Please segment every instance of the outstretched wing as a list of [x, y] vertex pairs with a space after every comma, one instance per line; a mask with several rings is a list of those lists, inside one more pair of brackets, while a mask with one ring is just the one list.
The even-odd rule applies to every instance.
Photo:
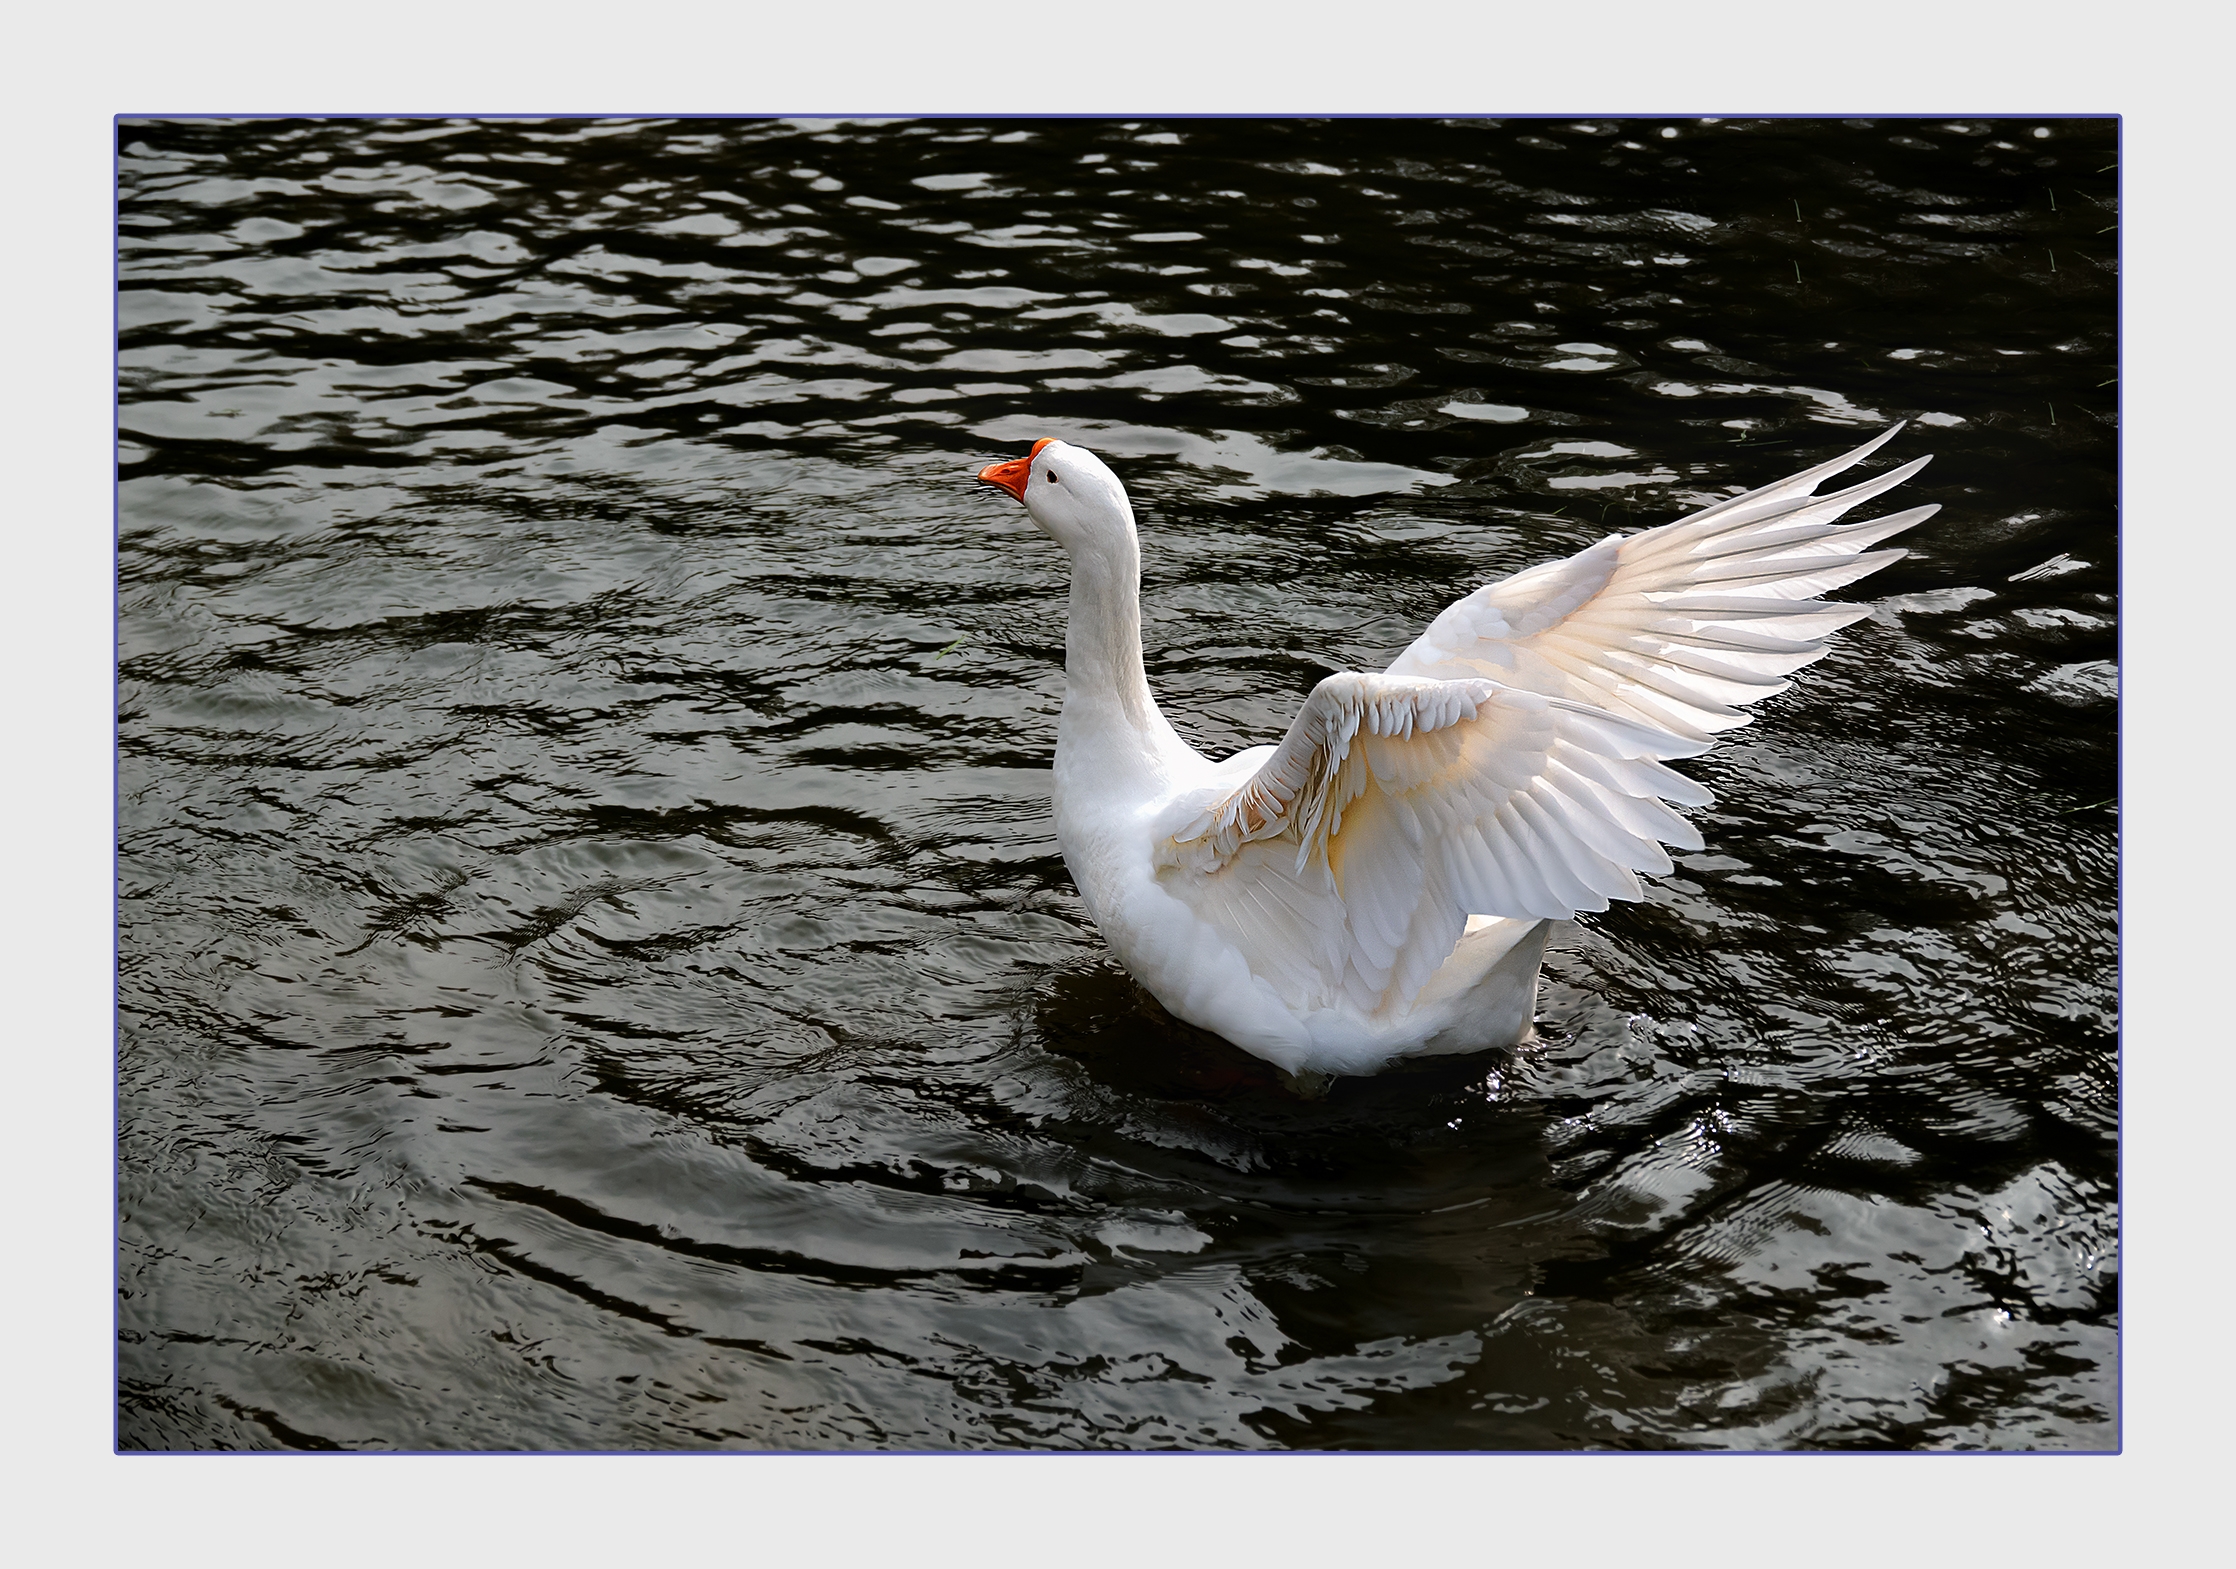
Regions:
[[1429, 680], [1344, 672], [1319, 683], [1283, 740], [1241, 786], [1211, 789], [1184, 803], [1157, 844], [1158, 876], [1167, 889], [1236, 942], [1255, 971], [1301, 1009], [1344, 1003], [1366, 1015], [1411, 999], [1451, 952], [1471, 915], [1559, 919], [1642, 894], [1635, 872], [1667, 872], [1672, 866], [1658, 841], [1698, 850], [1698, 831], [1662, 803], [1707, 804], [1710, 793], [1657, 761], [1704, 751], [1707, 744], [1576, 703], [1477, 679]]
[[1922, 458], [1837, 494], [1815, 498], [1815, 486], [1874, 452], [1903, 427], [1899, 425], [1843, 457], [1651, 530], [1608, 538], [1565, 560], [1539, 565], [1485, 586], [1450, 605], [1387, 670], [1390, 676], [1446, 679], [1479, 677], [1585, 703], [1699, 740], [1750, 721], [1737, 707], [1786, 690], [1786, 675], [1824, 656], [1829, 634], [1869, 613], [1867, 606], [1825, 603], [1814, 598], [1902, 558], [1902, 549], [1866, 550], [1937, 512], [1929, 505], [1857, 525], [1835, 524], [1845, 512], [1911, 477], [1930, 459]]

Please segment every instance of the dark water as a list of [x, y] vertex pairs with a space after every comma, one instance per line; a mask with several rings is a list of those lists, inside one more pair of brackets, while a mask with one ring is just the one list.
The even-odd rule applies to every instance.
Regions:
[[[120, 1445], [126, 1448], [1052, 1448], [2107, 1447], [2116, 1432], [2114, 125], [2097, 122], [277, 122], [122, 126]], [[1904, 416], [1884, 461], [1939, 454], [1896, 504], [1943, 503], [1904, 562], [1852, 590], [1878, 610], [1692, 771], [1720, 795], [1677, 876], [1556, 938], [1533, 1047], [1290, 1097], [1260, 1063], [1167, 1021], [1106, 958], [1057, 857], [1045, 800], [1062, 653], [1063, 561], [973, 470], [1055, 434], [1109, 457], [1142, 514], [1150, 677], [1182, 732], [1209, 750], [1272, 740], [1322, 672], [1387, 662], [1443, 604], [1483, 579], [1825, 458]]]

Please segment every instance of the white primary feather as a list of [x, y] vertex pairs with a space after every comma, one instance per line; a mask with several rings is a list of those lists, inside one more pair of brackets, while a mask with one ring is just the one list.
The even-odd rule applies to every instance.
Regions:
[[1738, 707], [1787, 689], [1786, 676], [1824, 656], [1828, 634], [1869, 613], [1866, 606], [1827, 604], [1814, 598], [1899, 560], [1904, 551], [1866, 549], [1933, 516], [1931, 505], [1851, 526], [1836, 523], [1846, 512], [1913, 476], [1930, 459], [1922, 458], [1824, 498], [1811, 495], [1816, 485], [1862, 460], [1903, 428], [1899, 425], [1848, 454], [1773, 485], [1722, 501], [1675, 522], [1627, 536], [1610, 536], [1576, 555], [1492, 582], [1449, 606], [1387, 670], [1392, 676], [1487, 678], [1597, 706], [1702, 741], [1750, 720]]
[[1179, 740], [1149, 695], [1139, 645], [1138, 544], [1123, 487], [1093, 453], [1055, 441], [980, 475], [1016, 493], [1037, 525], [1067, 547], [1074, 569], [1065, 702], [1055, 766], [1058, 837], [1086, 905], [1125, 965], [1172, 1012], [1296, 1073], [1371, 1073], [1401, 1056], [1509, 1045], [1527, 1034], [1547, 923], [1644, 895], [1637, 875], [1670, 871], [1665, 845], [1698, 850], [1701, 837], [1674, 805], [1706, 805], [1709, 792], [1666, 767], [1751, 717], [1737, 707], [1786, 689], [1788, 674], [1822, 656], [1830, 633], [1868, 611], [1815, 598], [1903, 555], [1869, 548], [1933, 514], [1929, 506], [1850, 526], [1835, 520], [1918, 471], [1922, 459], [1825, 498], [1811, 492], [1891, 439], [1893, 430], [1841, 458], [1686, 517], [1490, 583], [1449, 607], [1385, 672], [1334, 674], [1315, 688], [1282, 741], [1213, 764]]

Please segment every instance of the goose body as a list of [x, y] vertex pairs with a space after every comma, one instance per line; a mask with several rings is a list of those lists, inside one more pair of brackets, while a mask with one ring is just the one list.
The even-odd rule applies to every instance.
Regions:
[[1087, 909], [1120, 961], [1170, 1012], [1297, 1076], [1372, 1074], [1402, 1057], [1510, 1047], [1530, 1034], [1540, 962], [1552, 922], [1644, 894], [1637, 875], [1671, 870], [1664, 844], [1697, 851], [1701, 837], [1670, 805], [1706, 805], [1709, 792], [1665, 766], [1751, 718], [1740, 706], [1786, 689], [1786, 675], [1824, 655], [1830, 633], [1869, 612], [1817, 598], [1904, 555], [1868, 548], [1933, 514], [1931, 505], [1849, 526], [1836, 519], [1917, 472], [1924, 458], [1823, 498], [1814, 488], [1891, 440], [1893, 429], [1841, 458], [1654, 529], [1605, 539], [1577, 554], [1493, 581], [1449, 606], [1385, 671], [1331, 674], [1313, 690], [1282, 741], [1214, 762], [1181, 740], [1159, 710], [1146, 682], [1140, 637], [1138, 536], [1123, 485], [1091, 451], [1053, 439], [978, 476], [1011, 492], [1072, 560], [1065, 688], [1054, 766], [1054, 815], [1060, 847]]

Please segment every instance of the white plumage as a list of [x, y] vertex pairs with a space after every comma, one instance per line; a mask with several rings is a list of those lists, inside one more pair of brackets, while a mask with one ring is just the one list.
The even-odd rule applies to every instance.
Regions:
[[1670, 805], [1706, 805], [1710, 793], [1662, 764], [1705, 751], [1715, 734], [1749, 722], [1741, 706], [1786, 689], [1789, 674], [1823, 656], [1827, 636], [1869, 610], [1816, 599], [1904, 555], [1870, 548], [1934, 514], [1931, 505], [1848, 526], [1841, 515], [1917, 473], [1925, 458], [1824, 498], [1814, 488], [1891, 440], [1894, 429], [1841, 458], [1657, 528], [1619, 537], [1486, 585], [1448, 607], [1385, 672], [1332, 674], [1315, 688], [1282, 741], [1213, 763], [1178, 738], [1149, 695], [1140, 648], [1138, 539], [1123, 486], [1092, 452], [1054, 440], [979, 476], [1012, 492], [1073, 562], [1066, 689], [1054, 769], [1057, 837], [1086, 906], [1121, 961], [1173, 1013], [1296, 1075], [1373, 1073], [1399, 1057], [1511, 1046], [1528, 1035], [1548, 922], [1644, 895], [1636, 874], [1671, 870], [1664, 844], [1697, 851], [1701, 837]]

